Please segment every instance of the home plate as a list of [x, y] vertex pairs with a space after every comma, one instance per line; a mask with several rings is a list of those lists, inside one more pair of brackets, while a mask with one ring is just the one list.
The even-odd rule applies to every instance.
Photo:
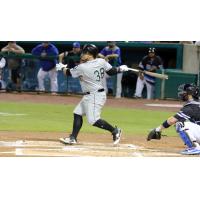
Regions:
[[157, 107], [163, 107], [176, 108], [180, 108], [183, 106], [179, 104], [145, 104], [146, 106]]

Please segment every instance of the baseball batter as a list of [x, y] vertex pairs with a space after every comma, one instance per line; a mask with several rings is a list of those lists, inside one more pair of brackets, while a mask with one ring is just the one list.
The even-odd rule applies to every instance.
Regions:
[[183, 141], [185, 145], [187, 145], [187, 149], [181, 152], [183, 154], [189, 155], [196, 154], [200, 154], [200, 111], [199, 92], [199, 88], [196, 86], [192, 84], [184, 84], [179, 86], [178, 91], [178, 96], [181, 100], [186, 102], [182, 109], [173, 116], [169, 118], [165, 121], [161, 125], [154, 129], [150, 132], [147, 138], [148, 141], [152, 139], [161, 139], [161, 134], [162, 130], [169, 127], [174, 124], [175, 124], [176, 130], [179, 135]]
[[81, 58], [82, 63], [75, 67], [71, 69], [64, 67], [64, 65], [60, 64], [57, 65], [57, 70], [63, 70], [64, 74], [69, 75], [75, 78], [79, 77], [82, 90], [84, 94], [83, 99], [79, 103], [74, 110], [74, 117], [73, 128], [72, 132], [70, 136], [65, 138], [60, 138], [60, 141], [65, 144], [77, 144], [77, 137], [80, 130], [82, 126], [83, 121], [82, 116], [86, 115], [88, 122], [92, 125], [99, 128], [107, 130], [112, 133], [113, 139], [113, 144], [118, 144], [120, 140], [121, 136], [121, 132], [122, 132], [120, 128], [114, 127], [106, 121], [100, 118], [102, 108], [106, 101], [106, 93], [103, 84], [105, 77], [105, 72], [109, 75], [114, 75], [128, 70], [127, 66], [123, 65], [117, 68], [112, 67], [108, 62], [101, 58], [97, 58], [98, 50], [96, 46], [92, 44], [84, 45], [82, 53]]

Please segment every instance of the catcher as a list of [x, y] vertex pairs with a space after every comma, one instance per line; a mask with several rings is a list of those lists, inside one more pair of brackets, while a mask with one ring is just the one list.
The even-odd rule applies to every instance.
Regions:
[[161, 134], [162, 130], [167, 128], [171, 126], [171, 125], [175, 125], [176, 131], [179, 135], [183, 141], [187, 148], [180, 153], [182, 154], [189, 155], [200, 154], [200, 111], [199, 92], [199, 88], [193, 84], [183, 84], [178, 87], [178, 96], [182, 101], [186, 102], [179, 112], [178, 112], [173, 116], [169, 118], [165, 121], [159, 126], [151, 131], [150, 132], [147, 137], [147, 141], [150, 141], [152, 139], [161, 139]]

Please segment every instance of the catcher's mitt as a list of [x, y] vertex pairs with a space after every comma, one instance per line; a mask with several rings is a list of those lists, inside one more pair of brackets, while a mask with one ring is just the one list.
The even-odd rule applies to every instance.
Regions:
[[147, 137], [147, 141], [151, 141], [149, 140], [154, 139], [160, 140], [161, 138], [161, 132], [156, 131], [156, 129], [154, 129], [150, 131]]

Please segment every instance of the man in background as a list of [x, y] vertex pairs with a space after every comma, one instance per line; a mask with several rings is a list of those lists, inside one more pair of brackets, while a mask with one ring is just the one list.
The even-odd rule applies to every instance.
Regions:
[[7, 58], [7, 65], [9, 69], [9, 76], [10, 82], [7, 84], [6, 89], [8, 92], [14, 90], [21, 91], [21, 82], [22, 76], [21, 69], [23, 62], [24, 61], [20, 58], [15, 58], [15, 55], [21, 55], [25, 53], [24, 49], [21, 46], [17, 45], [15, 41], [9, 41], [7, 45], [1, 49], [1, 52], [5, 53]]
[[[55, 67], [58, 62], [56, 56], [58, 56], [59, 53], [58, 50], [52, 43], [48, 42], [43, 42], [43, 43], [38, 45], [32, 50], [32, 54], [36, 56], [40, 56], [39, 62], [40, 66], [40, 68], [37, 75], [39, 87], [39, 92], [43, 92], [45, 91], [44, 80], [47, 75], [49, 76], [50, 80], [51, 89], [52, 95], [55, 95], [57, 93], [58, 89], [57, 76], [57, 72]], [[48, 57], [51, 56], [52, 56], [52, 58]]]
[[60, 54], [59, 55], [59, 63], [66, 64], [67, 64], [68, 68], [70, 68], [70, 69], [76, 66], [80, 63], [81, 52], [82, 52], [81, 50], [81, 46], [79, 42], [74, 42], [72, 46], [72, 50], [70, 51], [66, 51]]
[[[117, 46], [115, 41], [108, 41], [106, 47], [102, 49], [98, 56], [98, 57], [103, 58], [113, 66], [116, 67], [120, 66], [122, 62], [121, 61], [121, 51], [119, 47]], [[121, 82], [122, 80], [122, 73], [120, 73], [115, 76], [117, 76], [116, 91], [115, 97], [117, 98], [121, 98], [122, 88]], [[107, 89], [106, 83], [104, 84], [106, 88], [104, 89], [108, 90]]]
[[[142, 98], [142, 93], [145, 85], [146, 85], [147, 91], [147, 99], [152, 99], [154, 98], [155, 86], [155, 77], [153, 77], [149, 75], [147, 75], [141, 72], [138, 77], [137, 81], [136, 86], [135, 98]], [[155, 72], [158, 69], [162, 69], [163, 65], [162, 66], [162, 61], [160, 57], [156, 55], [156, 49], [154, 48], [149, 48], [148, 53], [148, 55], [144, 56], [139, 64], [139, 69], [151, 72]]]

